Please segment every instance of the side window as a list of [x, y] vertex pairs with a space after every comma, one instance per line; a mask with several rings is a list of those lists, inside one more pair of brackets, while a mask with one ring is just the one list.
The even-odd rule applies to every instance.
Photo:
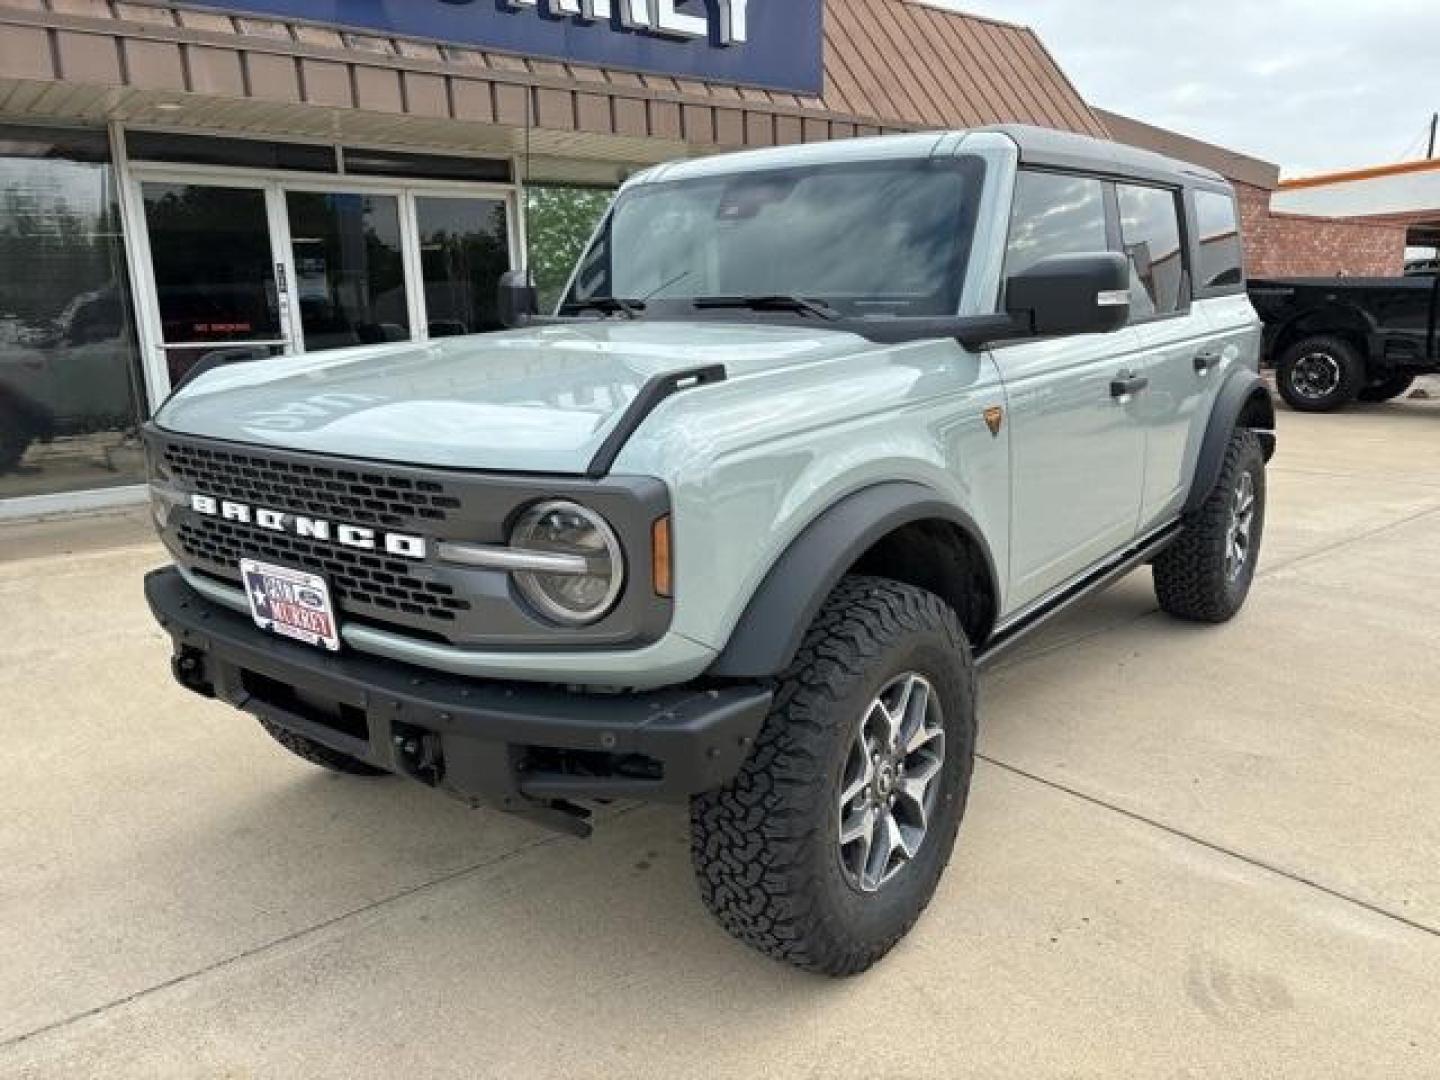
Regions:
[[1194, 199], [1199, 239], [1199, 264], [1196, 275], [1196, 287], [1201, 290], [1238, 286], [1243, 283], [1242, 247], [1235, 201], [1230, 195], [1206, 191], [1195, 191]]
[[1118, 183], [1117, 190], [1123, 244], [1131, 266], [1131, 298], [1132, 322], [1179, 312], [1185, 305], [1185, 255], [1182, 247], [1178, 200], [1175, 191], [1166, 189]]
[[1008, 277], [1022, 272], [1041, 259], [1053, 255], [1108, 251], [1103, 184], [1097, 179], [1053, 173], [1021, 171], [1017, 179], [1004, 274]]

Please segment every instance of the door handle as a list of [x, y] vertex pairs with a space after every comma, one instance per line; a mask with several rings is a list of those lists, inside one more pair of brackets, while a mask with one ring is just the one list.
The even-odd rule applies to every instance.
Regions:
[[1149, 385], [1149, 379], [1145, 377], [1135, 376], [1128, 373], [1123, 373], [1111, 381], [1110, 392], [1113, 398], [1124, 400], [1146, 389]]
[[1223, 360], [1220, 353], [1205, 350], [1194, 357], [1194, 370], [1201, 375], [1208, 375], [1209, 371]]

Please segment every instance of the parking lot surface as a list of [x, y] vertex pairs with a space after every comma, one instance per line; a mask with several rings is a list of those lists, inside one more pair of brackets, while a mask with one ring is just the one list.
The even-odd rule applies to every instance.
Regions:
[[1159, 615], [1143, 570], [1006, 656], [982, 679], [982, 757], [959, 847], [927, 917], [889, 959], [867, 976], [839, 983], [806, 976], [749, 953], [710, 923], [692, 890], [682, 809], [610, 806], [589, 843], [554, 836], [501, 815], [470, 811], [409, 783], [331, 777], [288, 756], [245, 717], [181, 692], [168, 678], [168, 643], [143, 608], [139, 578], [163, 559], [138, 516], [0, 528], [0, 1077], [500, 1076], [651, 1077], [1220, 1076], [1433, 1077], [1440, 1073], [1440, 572], [1440, 401], [1407, 401], [1314, 418], [1283, 411], [1262, 569], [1248, 609], [1229, 627], [1200, 629]]

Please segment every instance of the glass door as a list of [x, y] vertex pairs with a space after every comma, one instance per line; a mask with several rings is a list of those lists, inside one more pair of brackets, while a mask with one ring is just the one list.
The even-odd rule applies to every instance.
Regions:
[[499, 279], [511, 266], [510, 219], [507, 199], [456, 196], [416, 195], [414, 202], [428, 336], [432, 338], [480, 333], [501, 328], [496, 310]]
[[286, 190], [284, 194], [295, 278], [295, 290], [304, 352], [310, 352], [368, 344], [412, 340], [413, 331], [399, 196], [395, 194], [332, 191]]
[[274, 355], [293, 351], [285, 266], [276, 259], [273, 237], [274, 194], [262, 186], [242, 187], [190, 180], [140, 180], [138, 187], [146, 225], [150, 295], [146, 314], [152, 343], [163, 355], [163, 370], [170, 386], [177, 385], [199, 362]]
[[499, 278], [512, 267], [518, 244], [511, 191], [449, 184], [391, 183], [354, 178], [333, 183], [243, 175], [233, 177], [147, 165], [135, 168], [130, 201], [144, 220], [138, 243], [141, 318], [150, 354], [149, 377], [157, 402], [200, 363], [310, 353], [356, 346], [482, 333], [499, 328], [496, 301]]

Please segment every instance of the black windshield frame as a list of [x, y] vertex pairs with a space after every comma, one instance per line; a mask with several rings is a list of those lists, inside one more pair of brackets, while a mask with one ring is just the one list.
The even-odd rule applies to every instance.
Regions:
[[[942, 172], [959, 178], [958, 204], [953, 207], [953, 245], [945, 255], [946, 271], [931, 295], [908, 300], [828, 295], [824, 289], [793, 288], [793, 294], [831, 305], [854, 318], [905, 316], [915, 307], [924, 316], [953, 316], [958, 313], [967, 277], [988, 167], [984, 158], [969, 154], [949, 157], [877, 159], [809, 164], [640, 184], [622, 191], [601, 221], [555, 312], [563, 317], [594, 312], [594, 302], [612, 297], [615, 277], [613, 232], [617, 216], [638, 201], [686, 187], [713, 187], [718, 184], [741, 182], [748, 184], [785, 183], [796, 185], [808, 177], [840, 171], [888, 176]], [[644, 303], [636, 311], [637, 317], [669, 320], [816, 321], [813, 315], [776, 306], [750, 310], [737, 307], [721, 311], [698, 308], [694, 299], [705, 294], [665, 295], [673, 289], [662, 288], [659, 295], [619, 297], [626, 301]]]

